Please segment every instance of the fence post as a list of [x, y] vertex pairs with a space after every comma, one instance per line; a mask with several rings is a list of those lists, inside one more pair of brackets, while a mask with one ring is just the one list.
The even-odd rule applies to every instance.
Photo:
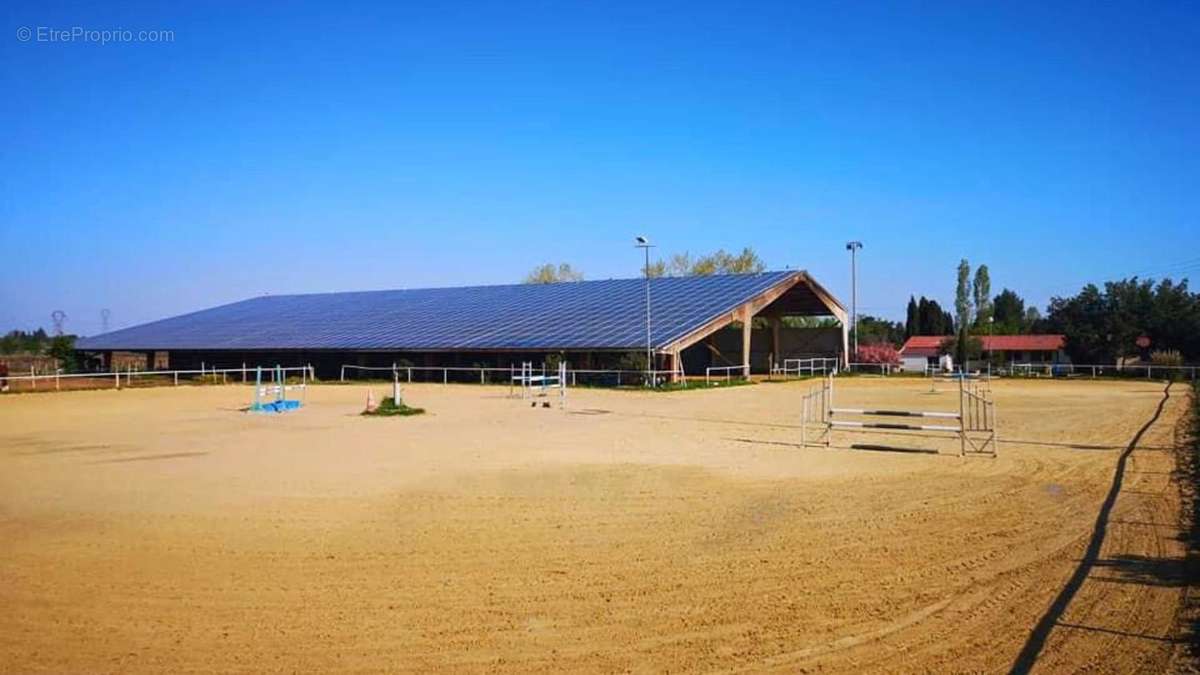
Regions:
[[443, 385], [448, 384], [448, 370], [445, 368], [443, 368]]
[[242, 383], [245, 384], [247, 380], [246, 364], [244, 361], [242, 364]]
[[480, 369], [480, 383], [481, 385], [485, 384], [484, 378], [485, 374], [485, 370], [482, 366]]
[[55, 374], [55, 387], [56, 391], [60, 390], [60, 375], [62, 371], [61, 368], [57, 368]]
[[173, 374], [174, 376], [174, 386], [178, 386], [178, 379], [179, 373], [177, 369]]
[[37, 383], [35, 367], [31, 366], [30, 372], [32, 388], [36, 390], [36, 381]]
[[115, 367], [114, 369], [115, 385], [115, 389], [118, 390], [120, 389], [120, 378], [119, 371]]

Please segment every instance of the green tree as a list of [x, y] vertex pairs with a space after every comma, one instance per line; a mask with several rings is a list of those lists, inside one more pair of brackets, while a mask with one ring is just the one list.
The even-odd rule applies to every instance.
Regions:
[[972, 286], [974, 307], [975, 307], [975, 326], [980, 327], [985, 326], [992, 315], [992, 308], [990, 296], [990, 275], [987, 265], [981, 264], [976, 270]]
[[69, 335], [58, 335], [51, 340], [47, 352], [48, 355], [58, 360], [60, 368], [67, 372], [71, 372], [76, 370], [75, 350], [74, 351], [75, 336]]
[[1036, 306], [1030, 306], [1025, 309], [1024, 316], [1024, 321], [1026, 328], [1029, 332], [1041, 332], [1038, 326], [1043, 320], [1040, 312]]
[[944, 311], [937, 301], [928, 299], [922, 296], [917, 304], [917, 322], [913, 335], [946, 335], [953, 332], [953, 321], [948, 312]]
[[1200, 359], [1200, 295], [1189, 292], [1186, 280], [1177, 283], [1167, 279], [1157, 282], [1133, 278], [1104, 284], [1103, 290], [1093, 284], [1087, 284], [1077, 295], [1066, 298], [1052, 297], [1044, 323], [1047, 330], [1063, 333], [1066, 337], [1066, 350], [1076, 363], [1109, 363], [1118, 357], [1138, 354], [1136, 339], [1142, 335], [1149, 336], [1154, 350], [1177, 350], [1188, 363]]
[[[1013, 291], [1006, 288], [994, 298], [993, 305], [994, 326], [992, 331], [996, 334], [1019, 334], [1027, 331], [1029, 324], [1024, 300]], [[1038, 311], [1031, 307], [1034, 312]]]
[[920, 320], [919, 306], [915, 298], [911, 294], [906, 310], [905, 333], [905, 338], [918, 334], [919, 328], [919, 318]]
[[858, 334], [860, 344], [889, 344], [895, 346], [902, 344], [905, 338], [905, 325], [898, 322], [894, 322], [868, 315], [860, 315], [858, 319]]
[[957, 281], [955, 301], [955, 312], [956, 326], [959, 327], [959, 332], [965, 331], [967, 327], [971, 325], [972, 321], [971, 289], [970, 280], [970, 267], [967, 259], [962, 259], [958, 265], [957, 274]]
[[548, 263], [534, 268], [525, 278], [524, 283], [529, 284], [544, 284], [577, 281], [583, 280], [583, 274], [573, 269], [569, 263], [561, 263], [557, 266]]

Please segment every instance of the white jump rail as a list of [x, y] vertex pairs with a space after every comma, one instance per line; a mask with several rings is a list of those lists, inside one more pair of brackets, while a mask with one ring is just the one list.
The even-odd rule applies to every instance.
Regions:
[[[809, 446], [808, 431], [811, 425], [818, 424], [821, 430], [814, 441], [830, 448], [834, 429], [875, 429], [889, 431], [931, 431], [955, 433], [960, 441], [960, 455], [964, 456], [969, 452], [995, 456], [997, 448], [996, 440], [995, 407], [985, 382], [976, 382], [964, 377], [959, 377], [959, 408], [958, 412], [873, 408], [835, 407], [833, 381], [831, 377], [826, 377], [818, 387], [813, 388], [801, 398], [801, 447]], [[953, 420], [958, 424], [910, 424], [897, 422], [835, 419], [839, 416], [921, 418], [937, 420]]]

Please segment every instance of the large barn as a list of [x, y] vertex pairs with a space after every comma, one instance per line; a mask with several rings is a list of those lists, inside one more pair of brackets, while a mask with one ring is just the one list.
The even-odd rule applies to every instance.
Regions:
[[[384, 366], [400, 361], [417, 366], [505, 367], [524, 361], [541, 361], [553, 354], [566, 359], [574, 368], [612, 368], [622, 364], [643, 363], [648, 340], [658, 369], [700, 374], [709, 366], [740, 366], [747, 372], [763, 372], [787, 358], [834, 356], [844, 360], [847, 352], [846, 310], [832, 295], [803, 271], [779, 271], [754, 274], [656, 278], [649, 281], [649, 326], [647, 330], [647, 281], [640, 278], [556, 283], [263, 296], [81, 339], [76, 345], [85, 357], [111, 368], [115, 358], [137, 358], [148, 368], [236, 367], [240, 365], [313, 365], [320, 377], [337, 376], [341, 365]], [[801, 328], [787, 317], [832, 317], [831, 328]]]

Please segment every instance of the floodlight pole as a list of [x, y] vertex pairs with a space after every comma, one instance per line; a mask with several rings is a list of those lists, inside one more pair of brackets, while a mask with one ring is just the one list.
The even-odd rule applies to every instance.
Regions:
[[635, 247], [644, 249], [645, 259], [644, 273], [645, 277], [646, 319], [646, 386], [653, 386], [653, 377], [652, 373], [653, 367], [651, 324], [651, 298], [650, 281], [649, 250], [654, 247], [645, 236], [638, 236], [635, 240]]
[[859, 241], [851, 241], [846, 243], [846, 249], [851, 252], [852, 282], [852, 298], [851, 329], [853, 337], [853, 351], [851, 356], [851, 360], [857, 357], [858, 344], [857, 323], [857, 311], [856, 307], [857, 301], [856, 266], [856, 252], [862, 248], [863, 244]]
[[988, 356], [988, 375], [991, 376], [991, 372], [993, 356], [992, 351], [992, 339], [994, 316], [989, 314], [988, 321], [988, 335], [989, 339], [987, 352]]

